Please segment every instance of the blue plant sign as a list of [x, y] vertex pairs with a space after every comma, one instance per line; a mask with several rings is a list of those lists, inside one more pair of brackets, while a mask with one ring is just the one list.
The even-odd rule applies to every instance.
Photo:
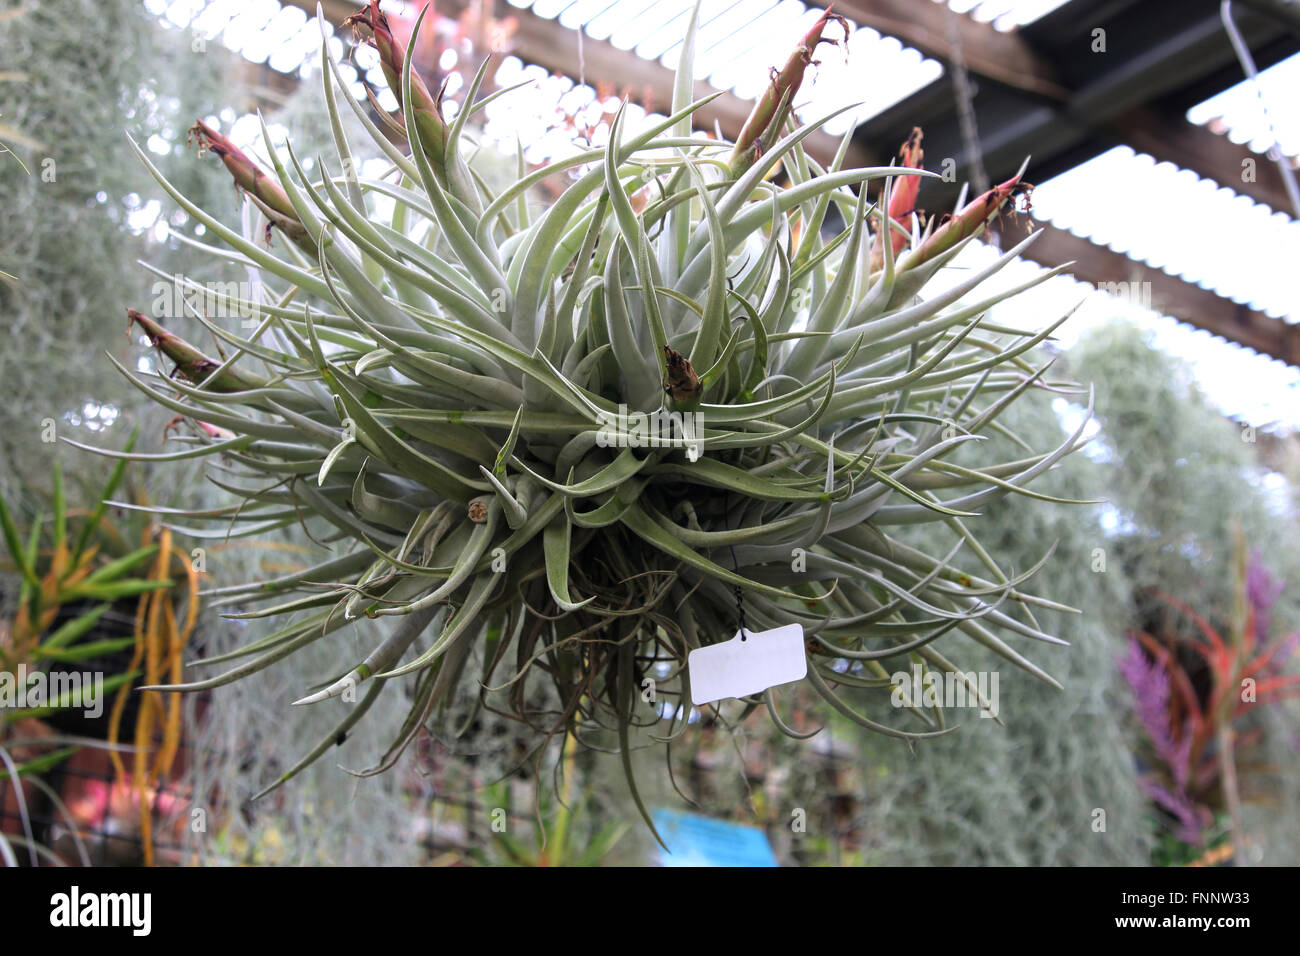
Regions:
[[692, 813], [660, 808], [653, 811], [654, 825], [671, 852], [659, 851], [659, 865], [672, 867], [775, 867], [779, 865], [766, 834], [757, 827], [718, 820]]

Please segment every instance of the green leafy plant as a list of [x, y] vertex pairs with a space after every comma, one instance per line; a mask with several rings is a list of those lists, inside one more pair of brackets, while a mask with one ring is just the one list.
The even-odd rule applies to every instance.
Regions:
[[[136, 641], [134, 636], [98, 640], [94, 633], [97, 622], [115, 603], [172, 586], [170, 579], [150, 575], [146, 567], [157, 546], [147, 546], [105, 558], [96, 539], [103, 530], [107, 506], [103, 500], [114, 493], [121, 481], [126, 462], [122, 460], [113, 471], [98, 502], [88, 513], [70, 514], [65, 499], [61, 471], [56, 466], [53, 475], [52, 515], [36, 517], [25, 535], [21, 533], [9, 504], [0, 495], [0, 523], [12, 568], [20, 578], [17, 611], [0, 646], [0, 670], [13, 673], [20, 666], [39, 672], [56, 663], [77, 663], [125, 649]], [[77, 700], [58, 700], [41, 707], [7, 710], [4, 723], [46, 715], [64, 707], [79, 706]], [[64, 606], [91, 603], [91, 607], [58, 624]], [[110, 676], [104, 687], [111, 690], [131, 680], [132, 674]]]
[[[35, 515], [26, 533], [19, 526], [20, 511], [0, 494], [0, 526], [12, 569], [18, 580], [16, 610], [11, 620], [0, 624], [0, 678], [9, 693], [30, 686], [46, 687], [39, 700], [24, 704], [25, 693], [13, 694], [19, 702], [0, 711], [0, 751], [26, 830], [30, 830], [20, 781], [42, 790], [76, 831], [76, 824], [59, 797], [40, 777], [85, 746], [104, 747], [117, 770], [119, 787], [138, 789], [147, 863], [152, 861], [149, 807], [143, 792], [169, 770], [179, 742], [181, 727], [178, 699], [166, 706], [158, 694], [145, 697], [135, 718], [134, 772], [128, 777], [120, 756], [117, 737], [131, 683], [142, 675], [146, 680], [179, 679], [182, 649], [195, 624], [197, 580], [186, 558], [171, 553], [169, 530], [158, 532], [140, 511], [120, 523], [109, 518], [107, 501], [121, 486], [127, 462], [119, 461], [88, 510], [68, 507], [61, 468], [53, 468], [48, 514]], [[61, 680], [52, 672], [70, 666], [98, 669], [132, 647], [135, 653], [129, 665], [116, 667], [94, 686], [96, 694], [118, 693], [108, 717], [107, 745], [101, 740], [55, 733], [39, 721], [64, 711], [93, 706], [83, 679]], [[133, 633], [104, 636], [106, 614], [134, 601], [137, 607]], [[179, 562], [189, 577], [189, 604], [180, 627], [175, 607], [183, 592], [169, 576]], [[155, 724], [162, 726], [165, 741], [151, 767], [149, 758]], [[32, 854], [47, 855], [50, 851], [27, 838]]]
[[[973, 684], [936, 641], [957, 632], [1050, 683], [1053, 679], [997, 633], [1054, 644], [1032, 609], [1070, 610], [1023, 589], [1039, 564], [1009, 575], [991, 560], [967, 525], [985, 503], [1009, 494], [1048, 498], [1025, 487], [1079, 446], [1082, 427], [1053, 450], [1030, 450], [997, 419], [1022, 393], [1053, 384], [1024, 357], [1060, 323], [1036, 332], [986, 325], [989, 306], [1059, 272], [980, 298], [978, 288], [1033, 239], [927, 298], [920, 293], [1026, 185], [1016, 176], [923, 230], [889, 195], [931, 174], [919, 168], [843, 168], [851, 133], [826, 167], [805, 152], [804, 140], [831, 116], [797, 125], [790, 104], [825, 30], [838, 18], [823, 16], [776, 75], [735, 145], [691, 132], [693, 75], [694, 21], [687, 34], [670, 115], [634, 131], [626, 107], [614, 117], [606, 146], [575, 153], [493, 192], [466, 165], [469, 119], [506, 89], [480, 99], [481, 69], [450, 123], [373, 4], [347, 21], [370, 34], [397, 102], [410, 152], [395, 147], [351, 96], [324, 44], [323, 92], [335, 137], [337, 176], [319, 158], [313, 175], [263, 128], [269, 171], [203, 122], [193, 130], [201, 146], [219, 157], [267, 225], [239, 233], [182, 195], [137, 151], [178, 205], [225, 245], [207, 247], [214, 256], [261, 273], [262, 297], [218, 294], [217, 302], [258, 322], [246, 337], [195, 313], [223, 351], [215, 359], [138, 310], [129, 314], [176, 367], [170, 378], [120, 371], [155, 401], [200, 424], [186, 447], [156, 459], [213, 458], [212, 480], [240, 499], [235, 506], [189, 514], [216, 527], [183, 529], [200, 536], [259, 535], [299, 523], [332, 552], [308, 571], [209, 592], [243, 619], [281, 618], [283, 626], [214, 661], [235, 666], [179, 690], [218, 688], [360, 623], [372, 649], [298, 704], [315, 704], [365, 688], [340, 722], [277, 785], [332, 747], [393, 680], [413, 680], [414, 704], [397, 740], [369, 774], [386, 769], [463, 684], [486, 706], [533, 724], [541, 741], [566, 733], [587, 744], [605, 727], [616, 733], [628, 774], [631, 727], [667, 718], [667, 740], [687, 731], [689, 650], [735, 634], [738, 599], [750, 629], [800, 623], [808, 637], [809, 683], [832, 708], [869, 730], [911, 740], [952, 732], [941, 709], [907, 702], [908, 731], [849, 705], [845, 691], [886, 702], [889, 657]], [[339, 110], [353, 109], [391, 165], [380, 177], [357, 176]], [[930, 555], [890, 532], [922, 521], [946, 525], [954, 545]], [[961, 465], [962, 446], [992, 439], [1011, 449], [997, 465]], [[566, 184], [558, 199], [537, 210], [534, 188], [548, 179]], [[745, 702], [744, 715], [763, 704], [788, 733], [771, 692]], [[848, 228], [823, 238], [832, 203]], [[975, 567], [955, 564], [964, 548]]]
[[[571, 738], [565, 738], [560, 757], [563, 779], [555, 794], [538, 787], [536, 813], [525, 840], [510, 832], [509, 819], [503, 829], [493, 825], [490, 844], [479, 856], [487, 863], [526, 867], [588, 867], [600, 865], [624, 836], [628, 829], [625, 823], [613, 821], [598, 825], [591, 820], [590, 791], [585, 788], [575, 795], [576, 763], [574, 753], [576, 745]], [[487, 789], [488, 804], [503, 811], [509, 802], [508, 783], [498, 782]]]

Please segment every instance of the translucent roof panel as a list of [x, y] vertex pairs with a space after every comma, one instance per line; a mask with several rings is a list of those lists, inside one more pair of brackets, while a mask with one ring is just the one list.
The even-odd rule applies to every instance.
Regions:
[[[820, 65], [814, 70], [795, 104], [804, 118], [817, 118], [845, 106], [858, 107], [828, 122], [825, 130], [835, 136], [883, 111], [943, 75], [942, 65], [894, 39], [855, 24], [848, 48], [823, 46], [819, 52]], [[760, 96], [772, 67], [781, 65], [792, 51], [794, 42], [821, 14], [821, 8], [790, 0], [705, 0], [701, 5], [696, 53], [696, 75], [717, 89], [732, 91], [743, 100]], [[693, 5], [692, 0], [509, 0], [510, 5], [603, 41], [648, 60], [657, 60], [666, 68], [675, 70]], [[517, 52], [527, 59], [527, 49]], [[833, 27], [827, 36], [839, 33]]]
[[1035, 215], [1071, 232], [1271, 316], [1300, 322], [1300, 285], [1295, 280], [1296, 263], [1300, 261], [1300, 223], [1194, 173], [1124, 147], [1116, 147], [1038, 186], [1034, 196]]
[[948, 0], [948, 7], [959, 13], [968, 13], [976, 22], [991, 23], [998, 31], [1008, 32], [1037, 20], [1065, 4], [1069, 0]]
[[1193, 124], [1224, 130], [1232, 142], [1246, 145], [1257, 153], [1265, 153], [1276, 141], [1285, 155], [1292, 157], [1300, 156], [1300, 111], [1295, 110], [1295, 93], [1300, 87], [1300, 54], [1296, 54], [1258, 73], [1258, 85], [1246, 79], [1191, 108], [1185, 116]]
[[[494, 78], [498, 86], [508, 86], [531, 80], [532, 84], [494, 101], [485, 108], [484, 136], [503, 150], [513, 154], [517, 141], [525, 144], [525, 159], [534, 165], [569, 157], [587, 147], [579, 141], [576, 129], [564, 120], [571, 115], [575, 125], [598, 127], [593, 135], [593, 145], [600, 145], [608, 132], [608, 127], [600, 122], [606, 108], [617, 104], [601, 102], [592, 86], [579, 84], [568, 78], [553, 76], [539, 66], [525, 63], [515, 56], [506, 56], [502, 61]], [[636, 129], [646, 118], [645, 111], [631, 104], [627, 116], [629, 125]]]

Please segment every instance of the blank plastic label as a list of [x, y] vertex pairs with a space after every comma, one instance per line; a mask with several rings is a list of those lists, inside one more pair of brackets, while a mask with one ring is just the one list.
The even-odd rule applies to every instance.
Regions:
[[745, 631], [745, 641], [738, 632], [732, 640], [692, 650], [688, 658], [692, 703], [698, 706], [729, 698], [737, 698], [759, 693], [769, 688], [803, 679], [808, 673], [803, 630], [797, 623], [761, 632]]

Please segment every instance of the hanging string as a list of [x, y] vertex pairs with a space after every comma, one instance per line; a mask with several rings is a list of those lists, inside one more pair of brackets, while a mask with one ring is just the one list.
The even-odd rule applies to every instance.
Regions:
[[[980, 195], [987, 191], [990, 185], [987, 173], [983, 163], [973, 99], [972, 83], [965, 65], [960, 33], [959, 14], [949, 6], [947, 10], [947, 23], [951, 53], [951, 76], [958, 107], [958, 121], [971, 181], [975, 194]], [[997, 246], [998, 237], [995, 231], [990, 231], [985, 239]]]

